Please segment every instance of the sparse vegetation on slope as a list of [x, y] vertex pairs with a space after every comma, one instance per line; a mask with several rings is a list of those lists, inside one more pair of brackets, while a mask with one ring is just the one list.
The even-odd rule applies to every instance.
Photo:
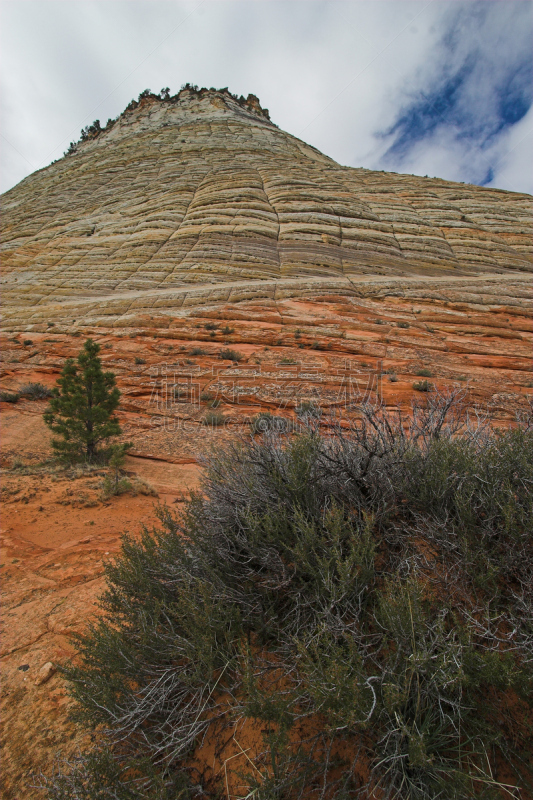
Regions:
[[242, 354], [232, 349], [224, 348], [219, 353], [219, 357], [223, 360], [230, 360], [236, 362], [243, 360]]
[[161, 507], [159, 530], [145, 531], [140, 542], [125, 535], [119, 559], [107, 567], [108, 590], [102, 601], [102, 616], [78, 642], [79, 662], [67, 670], [81, 723], [98, 730], [99, 747], [48, 781], [49, 798], [166, 798], [231, 795], [264, 798], [493, 798], [531, 795], [530, 746], [533, 580], [533, 431], [525, 424], [504, 432], [469, 423], [458, 413], [455, 398], [429, 395], [426, 408], [415, 408], [411, 420], [390, 417], [381, 409], [363, 407], [358, 427], [323, 437], [312, 429], [294, 438], [272, 434], [211, 456], [202, 494], [194, 496], [179, 519]]
[[52, 391], [41, 383], [39, 382], [34, 382], [23, 385], [18, 392], [20, 396], [32, 400], [49, 399], [52, 395]]
[[192, 94], [200, 99], [209, 93], [214, 93], [232, 98], [241, 107], [248, 111], [259, 115], [271, 122], [268, 109], [263, 109], [260, 104], [259, 99], [251, 93], [246, 97], [231, 93], [227, 87], [219, 89], [212, 88], [208, 89], [204, 87], [200, 88], [196, 85], [185, 83], [176, 95], [171, 95], [169, 87], [162, 88], [157, 94], [148, 89], [143, 90], [139, 95], [137, 100], [133, 99], [127, 106], [124, 112], [114, 119], [109, 118], [106, 124], [103, 128], [98, 118], [90, 125], [85, 126], [80, 133], [80, 138], [78, 142], [70, 142], [69, 147], [64, 154], [66, 156], [75, 154], [80, 143], [97, 138], [101, 134], [111, 130], [122, 115], [137, 108], [143, 100], [148, 99], [154, 102], [173, 104], [179, 103], [181, 93]]
[[4, 402], [13, 403], [17, 403], [20, 397], [19, 393], [7, 391], [0, 391], [0, 401]]
[[430, 392], [434, 390], [434, 385], [427, 380], [423, 380], [425, 381], [419, 381], [412, 384], [414, 390], [421, 392]]

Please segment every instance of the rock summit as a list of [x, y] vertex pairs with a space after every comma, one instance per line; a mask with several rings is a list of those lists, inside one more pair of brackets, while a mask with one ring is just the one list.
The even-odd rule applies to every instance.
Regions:
[[531, 198], [527, 195], [428, 178], [345, 167], [274, 125], [254, 95], [238, 98], [227, 90], [200, 89], [188, 86], [172, 97], [166, 89], [159, 96], [145, 91], [115, 120], [87, 127], [65, 157], [27, 177], [3, 196], [4, 325], [9, 329], [37, 329], [45, 323], [126, 327], [147, 314], [181, 315], [188, 306], [263, 297], [304, 295], [321, 287], [350, 292], [356, 283], [377, 278], [461, 278], [478, 275], [532, 271]]

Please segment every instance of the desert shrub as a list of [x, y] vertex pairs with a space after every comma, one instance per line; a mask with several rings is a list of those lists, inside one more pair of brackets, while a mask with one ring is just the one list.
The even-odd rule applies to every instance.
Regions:
[[213, 322], [210, 322], [205, 325], [205, 329], [211, 331], [216, 331], [219, 327], [219, 325]]
[[397, 327], [404, 329], [406, 329], [410, 327], [410, 325], [408, 322], [404, 321], [400, 321], [398, 322], [397, 323]]
[[141, 357], [135, 357], [135, 364], [137, 365], [141, 365], [146, 364], [146, 360]]
[[234, 328], [231, 327], [227, 325], [221, 329], [221, 332], [225, 335], [231, 335], [233, 332], [234, 334]]
[[19, 396], [32, 400], [47, 399], [51, 397], [53, 393], [51, 389], [38, 382], [36, 383], [31, 383], [23, 385], [19, 390]]
[[33, 343], [33, 341], [29, 339], [24, 339], [23, 341], [23, 345], [26, 346], [31, 346]]
[[223, 413], [219, 411], [208, 411], [203, 418], [202, 423], [207, 426], [217, 427], [225, 424], [225, 417]]
[[289, 357], [285, 357], [280, 360], [279, 364], [282, 365], [294, 365], [298, 364], [298, 361]]
[[[500, 737], [496, 726], [487, 724], [486, 714], [480, 714], [483, 688], [491, 687], [493, 691], [504, 691], [512, 682], [510, 662], [475, 646], [472, 635], [466, 626], [458, 624], [449, 608], [441, 611], [427, 606], [419, 582], [394, 580], [386, 584], [378, 599], [374, 618], [386, 649], [380, 664], [380, 673], [376, 682], [376, 724], [382, 735], [376, 746], [379, 767], [375, 768], [375, 790], [383, 792], [382, 796], [398, 798], [476, 797], [479, 775], [492, 790], [494, 797], [499, 783], [487, 772], [485, 753], [493, 748]], [[471, 747], [465, 747], [465, 738], [457, 733], [459, 723], [470, 740]], [[389, 649], [394, 642], [394, 653]]]
[[130, 773], [138, 767], [134, 759], [118, 763], [109, 749], [104, 747], [95, 749], [86, 757], [78, 755], [69, 761], [57, 759], [52, 777], [47, 780], [41, 780], [40, 787], [49, 790], [50, 796], [57, 800], [73, 800], [73, 798], [90, 798], [96, 800], [140, 800], [146, 798], [153, 800], [188, 800], [190, 794], [187, 790], [186, 776], [177, 776], [166, 784], [159, 776], [156, 770], [149, 763], [143, 762], [144, 771], [149, 775], [149, 784], [144, 791], [137, 786]]
[[200, 399], [207, 404], [208, 408], [218, 408], [222, 403], [222, 399], [218, 397], [213, 393], [209, 391], [202, 391], [200, 395]]
[[219, 358], [236, 362], [240, 361], [244, 358], [242, 354], [234, 350], [226, 348], [227, 349], [222, 349], [219, 353]]
[[102, 499], [108, 499], [113, 496], [118, 496], [127, 493], [132, 489], [132, 485], [130, 481], [127, 477], [120, 477], [116, 478], [113, 476], [106, 476], [102, 482]]
[[2, 390], [0, 393], [0, 401], [4, 402], [13, 403], [18, 402], [20, 396], [19, 393]]
[[131, 481], [131, 487], [130, 491], [133, 496], [135, 496], [139, 494], [145, 496], [158, 497], [158, 493], [151, 484], [144, 480], [136, 477]]
[[206, 355], [208, 354], [206, 350], [200, 347], [192, 347], [190, 353], [193, 356], [201, 356]]
[[429, 369], [425, 368], [420, 368], [416, 373], [417, 376], [426, 377], [433, 377], [433, 373]]
[[312, 401], [303, 400], [294, 410], [298, 417], [309, 417], [317, 419], [321, 417], [323, 412], [321, 408]]
[[533, 495], [530, 484], [533, 459], [533, 438], [530, 432], [519, 429], [494, 433], [483, 442], [466, 439], [434, 441], [422, 451], [414, 451], [406, 460], [408, 467], [404, 492], [413, 515], [431, 516], [436, 524], [430, 535], [436, 539], [453, 532], [446, 545], [460, 553], [476, 585], [490, 585], [496, 601], [502, 593], [509, 600], [509, 590], [533, 579], [533, 560], [527, 553], [533, 515]]
[[107, 474], [102, 482], [102, 497], [105, 499], [126, 493], [132, 489], [132, 485], [128, 478], [123, 474], [123, 468], [125, 461], [125, 456], [132, 445], [130, 443], [121, 445], [115, 445], [110, 448], [108, 456], [109, 469]]
[[101, 483], [101, 500], [108, 500], [112, 497], [128, 493], [134, 496], [139, 494], [150, 496], [157, 497], [157, 493], [152, 486], [145, 481], [135, 476], [131, 480], [125, 473], [123, 469], [128, 450], [132, 448], [132, 443], [126, 443], [118, 445], [114, 445], [109, 448], [106, 454], [106, 458], [108, 465], [107, 473]]
[[427, 380], [423, 380], [425, 381], [421, 381], [413, 383], [413, 387], [416, 391], [425, 392], [429, 392], [433, 391], [434, 387], [432, 383]]
[[[504, 432], [471, 426], [457, 411], [455, 398], [432, 395], [406, 419], [367, 405], [350, 432], [337, 428], [324, 437], [311, 427], [295, 438], [272, 433], [210, 454], [203, 486], [177, 518], [165, 507], [158, 508], [159, 526], [138, 538], [124, 536], [118, 559], [106, 567], [108, 589], [101, 602], [101, 616], [78, 641], [79, 658], [66, 670], [79, 722], [95, 729], [100, 746], [48, 781], [50, 798], [166, 798], [224, 794], [224, 768], [216, 775], [209, 764], [200, 771], [193, 757], [202, 741], [216, 741], [221, 765], [225, 762], [224, 747], [244, 721], [257, 725], [257, 741], [244, 752], [239, 780], [247, 797], [269, 798], [309, 797], [420, 800], [503, 797], [501, 775], [511, 795], [532, 786], [527, 720], [532, 710], [533, 507], [533, 431], [524, 425]], [[480, 562], [492, 571], [492, 584], [478, 582]]]

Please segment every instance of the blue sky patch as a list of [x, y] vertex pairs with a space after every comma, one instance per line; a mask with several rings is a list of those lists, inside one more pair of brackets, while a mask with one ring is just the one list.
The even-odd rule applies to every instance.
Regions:
[[445, 149], [463, 159], [468, 181], [483, 185], [494, 180], [495, 164], [487, 162], [499, 140], [524, 118], [533, 103], [533, 37], [531, 7], [529, 3], [476, 3], [461, 4], [451, 11], [431, 63], [405, 83], [405, 99], [388, 129], [377, 134], [388, 146], [381, 159], [390, 168], [399, 170], [417, 161], [417, 154]]

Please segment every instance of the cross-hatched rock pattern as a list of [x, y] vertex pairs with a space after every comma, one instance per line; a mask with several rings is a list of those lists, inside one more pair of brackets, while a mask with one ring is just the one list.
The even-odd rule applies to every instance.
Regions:
[[109, 129], [78, 144], [76, 151], [30, 176], [4, 195], [2, 239], [4, 322], [13, 327], [55, 320], [114, 324], [132, 310], [156, 308], [158, 313], [181, 314], [187, 305], [206, 302], [206, 293], [216, 303], [216, 288], [222, 290], [221, 301], [228, 301], [228, 288], [255, 284], [254, 296], [262, 296], [261, 287], [290, 283], [295, 293], [310, 280], [351, 284], [374, 276], [417, 277], [458, 277], [532, 270], [531, 196], [421, 177], [344, 167], [270, 122], [258, 104], [244, 106], [226, 91], [183, 91], [169, 101], [150, 95], [130, 105]]

